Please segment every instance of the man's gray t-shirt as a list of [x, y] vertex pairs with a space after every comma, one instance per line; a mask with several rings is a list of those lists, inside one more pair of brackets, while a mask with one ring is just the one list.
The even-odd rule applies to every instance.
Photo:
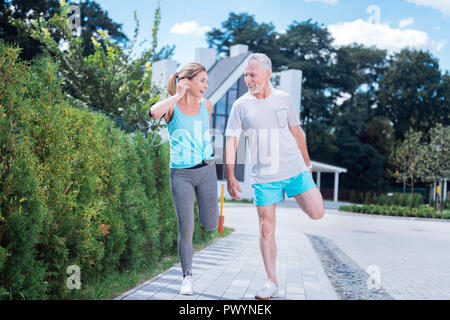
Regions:
[[248, 92], [234, 102], [228, 121], [226, 132], [226, 136], [238, 137], [243, 133], [248, 143], [250, 160], [251, 184], [281, 181], [293, 177], [304, 171], [308, 170], [294, 137], [288, 127], [299, 125], [299, 120], [294, 107], [291, 97], [283, 91], [271, 88], [271, 94], [265, 99], [258, 99]]

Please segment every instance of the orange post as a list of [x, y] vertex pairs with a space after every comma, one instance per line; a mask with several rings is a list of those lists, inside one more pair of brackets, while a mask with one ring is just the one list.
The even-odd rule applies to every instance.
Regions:
[[221, 190], [220, 207], [220, 212], [218, 228], [218, 232], [222, 235], [224, 234], [223, 223], [224, 225], [223, 207], [224, 195], [224, 186], [222, 183]]

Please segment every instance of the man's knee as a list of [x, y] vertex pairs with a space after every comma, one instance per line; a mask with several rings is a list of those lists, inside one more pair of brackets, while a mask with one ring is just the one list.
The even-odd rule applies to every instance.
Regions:
[[260, 224], [260, 232], [262, 237], [266, 238], [270, 238], [274, 236], [275, 228], [275, 222], [273, 219], [269, 219], [268, 218], [264, 219], [261, 219]]
[[314, 208], [310, 213], [309, 215], [312, 220], [317, 220], [323, 218], [325, 211], [323, 207], [317, 207], [319, 208]]

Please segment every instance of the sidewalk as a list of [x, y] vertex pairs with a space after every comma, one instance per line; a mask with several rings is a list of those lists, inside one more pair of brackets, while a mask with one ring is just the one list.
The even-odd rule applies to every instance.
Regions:
[[[179, 263], [161, 274], [119, 296], [114, 300], [169, 300], [173, 299], [188, 300], [197, 299], [201, 300], [238, 299], [254, 299], [255, 292], [262, 287], [267, 279], [259, 247], [258, 222], [256, 210], [252, 204], [238, 204], [224, 203], [225, 225], [235, 229], [233, 233], [227, 237], [216, 241], [211, 245], [195, 254], [193, 261], [194, 296], [178, 295], [181, 283], [181, 267]], [[283, 230], [283, 226], [290, 221], [277, 222], [276, 236], [277, 242], [277, 271], [280, 299], [299, 300], [322, 300], [338, 299], [308, 238], [301, 232], [295, 232]], [[295, 215], [287, 219], [296, 219]], [[276, 210], [282, 210], [281, 206]]]

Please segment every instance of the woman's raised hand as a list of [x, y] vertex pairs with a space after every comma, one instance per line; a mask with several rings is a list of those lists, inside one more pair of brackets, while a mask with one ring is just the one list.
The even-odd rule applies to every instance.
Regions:
[[187, 79], [182, 79], [177, 83], [176, 96], [177, 94], [180, 98], [184, 96], [187, 90], [189, 90], [189, 80]]

